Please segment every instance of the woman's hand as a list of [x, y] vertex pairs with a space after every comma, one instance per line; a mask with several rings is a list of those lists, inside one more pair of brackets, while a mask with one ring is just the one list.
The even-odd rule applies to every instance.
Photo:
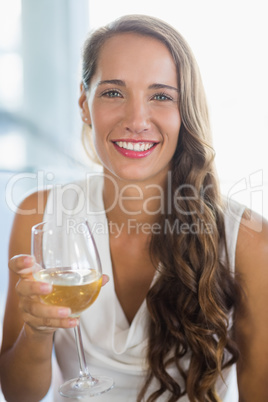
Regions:
[[[71, 328], [76, 326], [78, 322], [77, 318], [70, 317], [71, 313], [71, 309], [67, 307], [58, 306], [51, 306], [43, 302], [40, 296], [48, 294], [52, 291], [52, 284], [36, 281], [33, 276], [34, 271], [39, 269], [37, 268], [34, 257], [30, 255], [16, 255], [9, 262], [9, 269], [19, 276], [19, 279], [16, 286], [16, 291], [19, 298], [19, 307], [23, 321], [34, 331], [45, 333], [53, 333], [58, 328]], [[103, 280], [102, 285], [105, 285], [109, 281], [109, 277], [107, 275], [103, 275]]]
[[70, 318], [71, 310], [67, 307], [63, 307], [51, 306], [44, 303], [40, 297], [40, 296], [48, 294], [52, 291], [52, 284], [36, 281], [33, 276], [34, 270], [36, 269], [34, 256], [28, 255], [19, 255], [13, 257], [9, 262], [9, 269], [18, 275], [19, 279], [16, 286], [16, 291], [19, 298], [19, 307], [23, 321], [34, 330], [37, 331], [53, 332], [58, 328], [69, 328], [77, 326], [77, 318]]

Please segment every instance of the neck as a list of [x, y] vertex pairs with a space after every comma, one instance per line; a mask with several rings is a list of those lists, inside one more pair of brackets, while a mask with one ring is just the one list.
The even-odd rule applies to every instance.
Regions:
[[129, 182], [118, 179], [112, 176], [113, 180], [110, 179], [111, 175], [107, 172], [105, 172], [103, 198], [108, 220], [119, 224], [131, 222], [136, 222], [140, 224], [147, 223], [152, 224], [157, 221], [160, 214], [164, 212], [165, 206], [165, 194], [169, 175], [165, 174], [161, 178], [157, 177], [157, 181], [152, 178], [147, 181]]

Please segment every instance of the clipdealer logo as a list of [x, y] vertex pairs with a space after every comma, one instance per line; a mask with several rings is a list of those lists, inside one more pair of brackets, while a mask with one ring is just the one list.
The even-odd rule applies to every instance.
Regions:
[[[167, 190], [167, 198], [162, 187], [154, 184], [148, 185], [146, 190], [154, 190], [154, 196], [150, 198], [144, 197], [143, 189], [137, 185], [129, 184], [120, 189], [112, 176], [99, 172], [86, 173], [83, 188], [80, 182], [64, 184], [57, 184], [55, 176], [52, 172], [39, 171], [35, 173], [21, 173], [13, 175], [6, 184], [6, 204], [12, 212], [24, 215], [30, 215], [44, 210], [44, 197], [42, 192], [38, 193], [38, 200], [36, 209], [22, 210], [16, 201], [15, 195], [24, 180], [31, 181], [31, 188], [37, 191], [54, 189], [54, 199], [50, 206], [49, 214], [56, 212], [57, 224], [61, 224], [63, 215], [71, 216], [85, 211], [87, 215], [102, 215], [110, 211], [118, 204], [123, 213], [129, 215], [129, 230], [135, 230], [144, 233], [148, 232], [157, 233], [158, 229], [157, 225], [142, 225], [132, 219], [144, 212], [149, 215], [160, 214], [164, 212], [166, 202], [168, 214], [175, 208], [182, 215], [193, 215], [197, 213], [202, 216], [202, 205], [198, 211], [181, 210], [181, 202], [204, 197], [210, 186], [202, 188], [200, 194], [194, 186], [182, 184], [173, 193], [171, 183], [171, 171], [168, 175]], [[262, 231], [263, 199], [263, 171], [259, 170], [236, 182], [229, 188], [226, 195], [228, 212], [232, 219], [238, 220], [246, 227], [258, 232]], [[96, 205], [92, 208], [87, 195], [92, 193], [92, 182], [105, 179], [111, 181], [114, 188], [114, 195], [106, 209]], [[166, 229], [177, 233], [184, 231], [195, 234], [199, 230], [206, 234], [211, 230], [201, 220], [198, 229], [194, 225], [190, 227], [178, 222], [174, 227], [168, 227], [169, 223], [165, 223]], [[245, 200], [251, 212], [242, 217], [237, 215], [233, 201], [239, 201], [239, 197]], [[127, 209], [128, 202], [132, 199], [142, 201], [142, 210], [132, 211]], [[75, 201], [70, 207], [65, 201], [69, 193]], [[119, 233], [122, 229], [111, 224], [110, 230]], [[150, 208], [156, 198], [159, 202], [157, 210]], [[96, 230], [105, 230], [99, 226]], [[127, 195], [130, 189], [132, 196]], [[254, 212], [258, 211], [259, 215]]]

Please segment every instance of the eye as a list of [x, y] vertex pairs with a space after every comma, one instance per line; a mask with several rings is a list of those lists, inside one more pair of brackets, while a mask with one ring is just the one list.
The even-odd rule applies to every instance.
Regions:
[[122, 97], [122, 94], [117, 90], [112, 89], [112, 90], [105, 91], [100, 95], [103, 96], [110, 98]]
[[173, 101], [173, 98], [171, 96], [164, 93], [158, 93], [160, 94], [155, 94], [152, 99], [160, 101]]

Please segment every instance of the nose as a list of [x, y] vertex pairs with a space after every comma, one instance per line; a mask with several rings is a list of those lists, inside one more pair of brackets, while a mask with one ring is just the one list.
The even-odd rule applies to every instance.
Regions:
[[139, 134], [149, 129], [151, 124], [150, 119], [150, 114], [149, 107], [144, 100], [138, 98], [133, 99], [129, 99], [126, 104], [124, 120], [124, 126], [125, 130], [135, 134]]

